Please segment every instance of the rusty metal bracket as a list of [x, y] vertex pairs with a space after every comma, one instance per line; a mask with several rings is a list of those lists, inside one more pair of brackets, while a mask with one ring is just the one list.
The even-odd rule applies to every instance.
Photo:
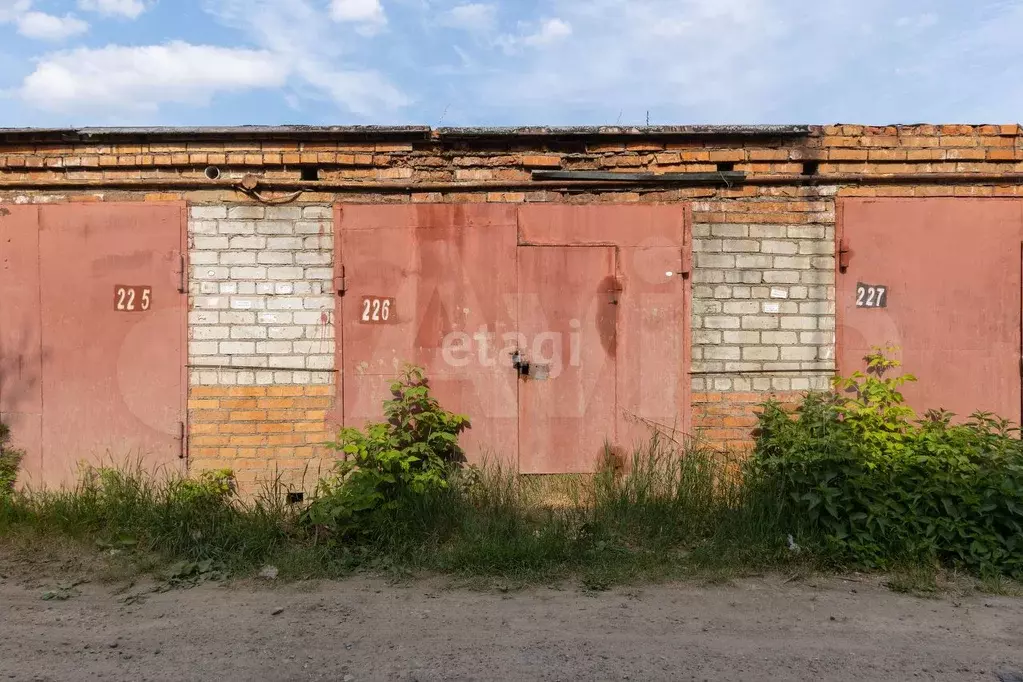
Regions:
[[186, 280], [187, 278], [185, 257], [184, 253], [179, 253], [179, 278], [178, 293], [183, 294], [187, 293], [187, 284]]
[[344, 296], [347, 291], [347, 282], [345, 266], [341, 264], [340, 269], [340, 274], [334, 277], [334, 288], [338, 296]]
[[185, 462], [186, 468], [188, 464], [188, 442], [186, 425], [184, 421], [179, 421], [179, 458]]
[[852, 253], [849, 247], [848, 240], [844, 237], [839, 240], [838, 259], [839, 271], [844, 272], [848, 269]]

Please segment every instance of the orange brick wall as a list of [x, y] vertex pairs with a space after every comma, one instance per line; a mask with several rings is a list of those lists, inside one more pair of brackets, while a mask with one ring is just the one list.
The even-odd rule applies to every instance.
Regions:
[[752, 430], [756, 425], [759, 408], [766, 400], [771, 399], [786, 404], [795, 404], [799, 402], [803, 394], [799, 392], [705, 392], [692, 394], [693, 423], [701, 441], [731, 452], [746, 452], [752, 447]]
[[278, 479], [288, 489], [311, 491], [319, 477], [329, 470], [334, 460], [330, 450], [323, 445], [335, 435], [326, 425], [327, 414], [333, 404], [333, 386], [191, 386], [189, 393], [189, 469], [195, 471], [229, 468], [235, 470], [240, 487], [251, 492], [264, 482]]

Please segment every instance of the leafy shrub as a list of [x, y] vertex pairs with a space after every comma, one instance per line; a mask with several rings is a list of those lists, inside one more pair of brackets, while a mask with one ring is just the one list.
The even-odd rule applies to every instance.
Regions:
[[392, 398], [384, 403], [385, 422], [367, 424], [364, 430], [344, 427], [330, 447], [342, 455], [330, 477], [320, 482], [316, 497], [307, 511], [306, 520], [312, 524], [342, 534], [355, 530], [370, 515], [378, 511], [394, 510], [402, 499], [410, 496], [421, 496], [447, 489], [449, 473], [453, 464], [463, 459], [463, 452], [458, 443], [458, 435], [470, 426], [467, 418], [444, 410], [433, 396], [423, 369], [408, 366], [391, 386]]
[[217, 502], [222, 501], [233, 496], [236, 491], [234, 473], [230, 468], [210, 471], [204, 471], [195, 479], [184, 479], [173, 481], [171, 485], [171, 496], [181, 503], [189, 503], [208, 500]]
[[9, 496], [13, 491], [23, 457], [23, 452], [9, 447], [10, 439], [9, 427], [0, 422], [0, 497]]
[[900, 364], [888, 358], [887, 350], [877, 349], [868, 357], [867, 372], [835, 380], [836, 392], [807, 394], [793, 415], [775, 401], [765, 404], [759, 422], [753, 463], [764, 485], [778, 486], [785, 509], [823, 537], [825, 550], [836, 558], [885, 568], [900, 560], [938, 560], [985, 573], [1023, 574], [1023, 451], [1018, 428], [989, 414], [976, 413], [963, 423], [953, 423], [951, 412], [931, 411], [921, 419], [906, 405], [900, 387], [916, 379], [910, 375], [888, 376]]

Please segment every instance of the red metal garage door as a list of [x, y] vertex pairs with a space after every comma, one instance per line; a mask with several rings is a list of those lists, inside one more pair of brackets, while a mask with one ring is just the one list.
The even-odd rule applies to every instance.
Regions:
[[[182, 471], [186, 384], [185, 363], [186, 299], [182, 289], [184, 207], [179, 204], [95, 204], [40, 206], [36, 225], [26, 219], [20, 231], [20, 252], [12, 255], [22, 263], [19, 276], [36, 283], [36, 293], [16, 289], [9, 274], [0, 283], [4, 320], [25, 318], [27, 338], [38, 339], [39, 410], [41, 422], [38, 444], [27, 430], [23, 441], [31, 453], [24, 470], [28, 484], [53, 486], [72, 482], [80, 462], [109, 465], [139, 464], [150, 470]], [[4, 362], [32, 362], [33, 350], [13, 351], [5, 343]], [[24, 265], [33, 261], [36, 269]]]
[[892, 343], [900, 347], [905, 370], [918, 376], [919, 382], [906, 387], [905, 396], [918, 411], [942, 407], [964, 417], [978, 410], [989, 411], [1016, 421], [1020, 420], [1021, 242], [1023, 238], [1023, 204], [1016, 200], [950, 199], [841, 200], [839, 204], [839, 230], [840, 256], [837, 294], [839, 369], [844, 375], [863, 367], [863, 357], [872, 346]]
[[[614, 353], [614, 442], [628, 455], [648, 442], [653, 428], [672, 433], [686, 433], [689, 428], [689, 329], [688, 302], [691, 294], [688, 276], [690, 246], [687, 233], [688, 207], [677, 205], [523, 205], [519, 213], [519, 244], [554, 246], [616, 246], [616, 285], [620, 292], [615, 310]], [[588, 428], [610, 434], [613, 430], [596, 428], [591, 422]], [[579, 471], [593, 470], [592, 452], [589, 466]]]
[[[686, 347], [685, 208], [677, 206], [565, 206], [425, 205], [421, 206], [339, 206], [338, 275], [346, 292], [338, 301], [340, 389], [344, 424], [357, 426], [380, 416], [388, 385], [405, 361], [425, 366], [442, 404], [469, 416], [474, 426], [463, 441], [473, 461], [493, 457], [526, 473], [592, 472], [606, 441], [630, 448], [649, 437], [650, 427], [685, 430], [687, 407]], [[517, 350], [521, 367], [512, 365]]]

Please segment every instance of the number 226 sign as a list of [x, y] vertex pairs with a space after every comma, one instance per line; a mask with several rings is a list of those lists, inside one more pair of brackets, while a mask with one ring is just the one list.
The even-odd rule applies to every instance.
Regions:
[[395, 308], [395, 298], [383, 297], [366, 296], [362, 298], [362, 301], [359, 312], [359, 321], [363, 324], [395, 324], [398, 322]]

